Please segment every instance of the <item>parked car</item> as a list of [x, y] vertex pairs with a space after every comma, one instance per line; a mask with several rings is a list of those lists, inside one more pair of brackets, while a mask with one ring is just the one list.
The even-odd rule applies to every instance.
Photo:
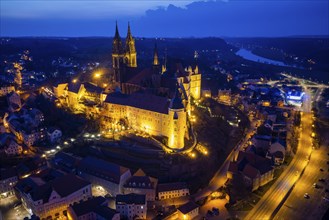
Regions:
[[308, 193], [305, 193], [304, 196], [304, 198], [309, 199], [310, 197]]
[[213, 206], [212, 211], [217, 217], [219, 214], [219, 209], [214, 207]]
[[325, 179], [324, 178], [320, 178], [319, 181], [321, 182], [325, 182]]
[[207, 213], [207, 217], [213, 216], [215, 214], [210, 210], [208, 210]]

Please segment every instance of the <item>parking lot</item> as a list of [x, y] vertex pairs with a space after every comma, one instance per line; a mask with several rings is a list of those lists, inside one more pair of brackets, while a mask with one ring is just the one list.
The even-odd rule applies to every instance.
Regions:
[[[228, 201], [225, 199], [215, 199], [208, 202], [200, 208], [200, 219], [203, 217], [205, 217], [210, 220], [213, 219], [213, 220], [218, 219], [226, 219], [230, 217], [230, 216], [225, 207], [224, 206]], [[219, 210], [218, 216], [216, 212], [217, 211], [213, 211], [213, 207], [214, 208]], [[209, 213], [207, 212], [210, 211]], [[211, 213], [213, 214], [210, 214]]]

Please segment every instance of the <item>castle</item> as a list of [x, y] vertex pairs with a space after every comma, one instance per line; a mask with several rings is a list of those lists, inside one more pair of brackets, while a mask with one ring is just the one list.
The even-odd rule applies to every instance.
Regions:
[[61, 97], [62, 104], [66, 105], [75, 111], [83, 112], [89, 115], [100, 117], [102, 122], [102, 127], [105, 131], [113, 128], [114, 125], [125, 120], [129, 127], [136, 130], [145, 132], [151, 135], [165, 137], [167, 146], [173, 149], [184, 149], [184, 138], [189, 138], [190, 134], [190, 129], [189, 118], [191, 109], [190, 104], [192, 98], [197, 100], [200, 99], [201, 85], [201, 74], [198, 69], [198, 66], [183, 68], [181, 64], [175, 63], [170, 66], [165, 61], [162, 66], [160, 65], [157, 47], [155, 44], [152, 66], [148, 68], [138, 69], [135, 42], [131, 32], [129, 23], [125, 44], [123, 46], [117, 24], [115, 30], [115, 34], [112, 45], [112, 76], [113, 81], [108, 84], [117, 87], [116, 91], [106, 92], [105, 88], [99, 87], [88, 82], [85, 83], [75, 82], [60, 84], [54, 87], [54, 92], [57, 97]]

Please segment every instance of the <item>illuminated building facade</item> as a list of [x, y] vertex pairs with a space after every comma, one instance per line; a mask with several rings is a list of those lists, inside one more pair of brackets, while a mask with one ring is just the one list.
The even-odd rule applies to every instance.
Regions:
[[18, 177], [14, 168], [8, 168], [4, 169], [1, 169], [0, 172], [0, 196], [1, 198], [9, 196], [14, 194], [14, 187], [16, 184], [18, 180]]
[[168, 183], [158, 184], [158, 199], [161, 200], [175, 198], [177, 198], [190, 195], [189, 194], [189, 188], [188, 188], [186, 183], [184, 182], [178, 182], [174, 183]]
[[195, 217], [199, 215], [199, 206], [193, 202], [191, 201], [189, 202], [184, 204], [180, 206], [177, 210], [178, 219], [186, 220], [190, 220], [195, 218]]
[[144, 195], [135, 194], [131, 193], [132, 194], [121, 195], [117, 195], [116, 198], [116, 211], [120, 212], [120, 215], [125, 218], [129, 220], [140, 219], [146, 219], [147, 211], [147, 205], [146, 196]]
[[185, 68], [179, 63], [167, 63], [166, 59], [161, 68], [157, 47], [155, 44], [152, 67], [141, 70], [137, 70], [137, 54], [135, 46], [135, 42], [128, 23], [128, 31], [124, 47], [119, 34], [118, 27], [116, 24], [115, 34], [112, 44], [112, 71], [114, 82], [108, 83], [114, 88], [118, 88], [122, 90], [106, 94], [103, 89], [89, 83], [80, 83], [75, 81], [54, 87], [54, 92], [56, 97], [63, 98], [66, 105], [76, 112], [83, 112], [89, 115], [98, 116], [102, 119], [101, 124], [102, 130], [106, 132], [115, 129], [119, 122], [123, 120], [127, 122], [127, 127], [137, 130], [145, 132], [151, 135], [164, 137], [168, 146], [174, 149], [180, 149], [184, 148], [184, 138], [189, 138], [187, 128], [188, 118], [190, 114], [190, 103], [192, 98], [198, 100], [201, 95], [201, 74], [197, 65], [191, 66]]
[[118, 92], [109, 94], [104, 102], [103, 114], [107, 121], [108, 129], [113, 129], [111, 122], [115, 124], [121, 119], [128, 118], [129, 126], [134, 129], [143, 131], [151, 135], [160, 136], [164, 136], [168, 138], [168, 146], [177, 149], [182, 149], [184, 146], [184, 139], [186, 131], [186, 127], [187, 113], [182, 102], [181, 95], [177, 88], [174, 98], [170, 101], [166, 98], [149, 94], [135, 93], [129, 95], [120, 93]]

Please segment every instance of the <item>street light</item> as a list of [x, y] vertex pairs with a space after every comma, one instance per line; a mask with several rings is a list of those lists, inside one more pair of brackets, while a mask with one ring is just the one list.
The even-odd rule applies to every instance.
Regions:
[[101, 77], [102, 73], [101, 71], [97, 71], [95, 72], [94, 73], [94, 78], [99, 79]]

